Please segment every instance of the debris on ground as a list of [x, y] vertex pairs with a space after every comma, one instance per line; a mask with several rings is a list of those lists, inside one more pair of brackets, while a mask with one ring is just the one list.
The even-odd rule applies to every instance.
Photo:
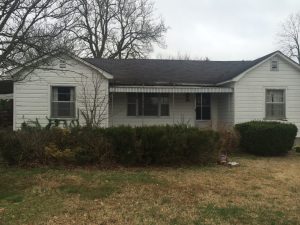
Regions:
[[231, 167], [235, 167], [241, 165], [237, 162], [229, 162], [227, 153], [223, 152], [221, 152], [221, 154], [219, 156], [218, 163], [219, 165], [223, 165]]
[[239, 166], [240, 164], [236, 162], [228, 162], [227, 165], [231, 167]]

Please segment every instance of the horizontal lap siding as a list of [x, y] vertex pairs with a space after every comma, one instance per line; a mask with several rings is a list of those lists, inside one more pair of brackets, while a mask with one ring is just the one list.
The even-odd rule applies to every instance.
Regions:
[[[67, 59], [67, 69], [71, 71], [34, 70], [24, 81], [14, 83], [14, 98], [15, 112], [14, 116], [15, 120], [15, 129], [19, 129], [24, 121], [25, 122], [38, 119], [42, 126], [45, 126], [49, 123], [46, 117], [50, 118], [50, 85], [56, 85], [75, 86], [76, 90], [76, 104], [77, 108], [76, 113], [79, 117], [80, 124], [84, 125], [84, 121], [78, 110], [83, 109], [82, 100], [82, 87], [83, 83], [81, 75], [90, 78], [86, 85], [90, 90], [94, 90], [92, 86], [91, 77], [96, 75], [100, 75], [99, 73], [76, 61], [72, 59]], [[106, 95], [108, 95], [108, 80], [103, 77], [101, 87]], [[103, 126], [108, 126], [108, 118], [103, 122]], [[53, 64], [56, 69], [59, 69], [58, 63], [54, 62]], [[108, 108], [106, 113], [108, 115]]]
[[220, 94], [218, 97], [218, 128], [223, 129], [221, 128], [232, 127], [234, 123], [234, 113], [233, 106], [234, 108], [233, 99], [233, 94], [231, 93], [229, 94]]
[[270, 60], [264, 63], [247, 74], [236, 83], [234, 88], [235, 94], [235, 123], [239, 123], [254, 120], [261, 120], [265, 118], [265, 89], [281, 88], [286, 90], [286, 115], [288, 122], [295, 123], [300, 130], [300, 72], [287, 62], [280, 57], [277, 58], [279, 65], [279, 71], [270, 71]]

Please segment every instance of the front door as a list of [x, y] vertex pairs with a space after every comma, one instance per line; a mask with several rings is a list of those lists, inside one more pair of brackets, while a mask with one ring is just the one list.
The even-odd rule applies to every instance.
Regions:
[[208, 93], [199, 93], [201, 94], [196, 94], [196, 125], [200, 127], [206, 127], [211, 125], [210, 121], [211, 119], [211, 95]]

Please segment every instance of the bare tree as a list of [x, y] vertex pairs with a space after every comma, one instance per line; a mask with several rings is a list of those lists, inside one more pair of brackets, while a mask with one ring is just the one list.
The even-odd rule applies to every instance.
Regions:
[[46, 55], [55, 54], [68, 46], [64, 40], [63, 33], [72, 22], [71, 17], [72, 10], [71, 5], [71, 0], [0, 0], [0, 68], [2, 68], [1, 78], [6, 70], [17, 67], [24, 67]]
[[183, 54], [179, 52], [178, 52], [176, 56], [172, 55], [169, 55], [165, 56], [161, 54], [157, 55], [156, 58], [159, 59], [176, 60], [184, 60], [188, 61], [190, 60], [205, 61], [209, 61], [211, 60], [207, 57], [192, 57], [188, 54]]
[[92, 74], [92, 78], [84, 76], [81, 77], [82, 90], [81, 97], [79, 101], [81, 105], [80, 109], [80, 113], [83, 117], [85, 121], [86, 127], [100, 127], [104, 120], [108, 119], [108, 105], [109, 97], [107, 93], [107, 89], [104, 82], [106, 80], [98, 74]]
[[296, 13], [298, 14], [293, 14], [289, 16], [289, 17], [282, 25], [282, 30], [278, 33], [279, 43], [281, 48], [283, 52], [293, 59], [297, 59], [298, 63], [300, 63], [300, 13]]
[[152, 50], [154, 44], [163, 45], [163, 36], [167, 30], [167, 28], [161, 18], [155, 18], [153, 3], [149, 0], [76, 0], [77, 8], [76, 6], [77, 22], [76, 26], [69, 30], [72, 33], [73, 39], [77, 41], [77, 47], [82, 50], [85, 55], [91, 55], [98, 58], [139, 58], [146, 57]]

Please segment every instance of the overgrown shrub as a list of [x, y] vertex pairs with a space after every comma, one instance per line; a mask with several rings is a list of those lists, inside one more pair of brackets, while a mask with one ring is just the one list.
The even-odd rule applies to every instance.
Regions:
[[294, 148], [295, 152], [300, 153], [300, 146], [295, 146]]
[[0, 132], [0, 152], [2, 157], [9, 165], [13, 165], [18, 164], [21, 162], [22, 158], [22, 149], [20, 141], [17, 137], [16, 133], [12, 132]]
[[297, 132], [297, 128], [294, 124], [277, 122], [259, 121], [252, 121], [250, 122], [242, 123], [235, 126], [236, 130], [240, 133], [241, 140], [240, 143], [240, 147], [246, 151], [257, 155], [268, 156], [284, 155], [290, 150], [292, 149]]
[[108, 128], [106, 135], [112, 136], [110, 135], [114, 132], [115, 138], [111, 138], [115, 156], [117, 155], [116, 161], [119, 163], [129, 165], [168, 165], [191, 164], [207, 164], [215, 162], [217, 157], [218, 151], [217, 147], [219, 138], [219, 136], [216, 132], [209, 130], [202, 131], [198, 129], [185, 126], [146, 126], [133, 128], [129, 127], [124, 127]]
[[0, 151], [4, 159], [11, 164], [27, 165], [36, 164], [66, 164], [89, 165], [102, 165], [117, 164], [129, 166], [164, 165], [199, 164], [207, 164], [216, 162], [218, 153], [219, 143], [219, 133], [209, 130], [202, 130], [185, 126], [162, 126], [134, 127], [120, 126], [122, 127], [100, 128], [83, 128], [63, 129], [55, 127], [50, 129], [35, 128], [27, 127], [22, 130], [5, 134], [0, 137]]
[[221, 154], [225, 154], [226, 155], [231, 153], [237, 150], [239, 146], [240, 141], [240, 137], [238, 132], [234, 129], [222, 129], [220, 130], [219, 131], [220, 137], [219, 146], [219, 150]]

